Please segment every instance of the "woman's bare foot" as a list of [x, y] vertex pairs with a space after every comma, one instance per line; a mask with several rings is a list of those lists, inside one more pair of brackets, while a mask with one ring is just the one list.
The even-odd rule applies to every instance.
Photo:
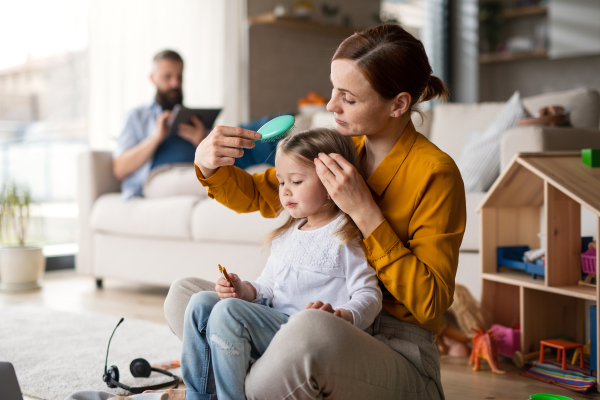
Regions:
[[[185, 400], [185, 389], [169, 389], [165, 390], [150, 390], [142, 392], [144, 393], [163, 393], [168, 394], [168, 398], [164, 400]], [[161, 400], [163, 400], [162, 397]]]

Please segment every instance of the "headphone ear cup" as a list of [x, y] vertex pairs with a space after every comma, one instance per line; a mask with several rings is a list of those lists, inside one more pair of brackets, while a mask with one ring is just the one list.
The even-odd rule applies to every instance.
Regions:
[[[120, 377], [119, 375], [119, 371], [117, 366], [114, 365], [109, 368], [107, 372], [107, 376], [114, 381], [118, 382]], [[105, 383], [106, 382], [108, 387], [112, 388], [116, 388], [117, 386], [111, 382], [110, 381], [110, 380], [105, 379]]]
[[152, 370], [151, 366], [148, 361], [142, 358], [139, 358], [132, 361], [130, 365], [130, 370], [131, 374], [135, 377], [142, 377], [147, 378], [151, 375]]

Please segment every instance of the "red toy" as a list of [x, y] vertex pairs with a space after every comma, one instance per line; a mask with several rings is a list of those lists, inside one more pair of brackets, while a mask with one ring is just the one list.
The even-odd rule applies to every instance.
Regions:
[[544, 340], [540, 341], [540, 363], [544, 363], [544, 346], [552, 347], [557, 349], [557, 362], [561, 362], [562, 358], [562, 369], [566, 371], [566, 350], [573, 349], [580, 349], [580, 368], [584, 369], [583, 348], [583, 344], [581, 344], [560, 339], [553, 339], [551, 340]]
[[471, 329], [475, 332], [475, 336], [472, 339], [473, 347], [469, 364], [474, 364], [473, 370], [476, 371], [480, 370], [481, 359], [486, 360], [494, 373], [502, 374], [506, 372], [501, 370], [498, 367], [498, 352], [496, 343], [492, 329], [485, 331], [480, 327], [478, 325], [477, 330]]

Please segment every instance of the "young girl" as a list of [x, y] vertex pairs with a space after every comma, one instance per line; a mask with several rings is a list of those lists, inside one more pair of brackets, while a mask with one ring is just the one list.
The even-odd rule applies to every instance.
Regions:
[[266, 241], [272, 243], [271, 254], [261, 275], [255, 282], [242, 281], [236, 274], [230, 274], [233, 286], [223, 278], [218, 279], [214, 292], [206, 291], [194, 294], [186, 309], [184, 327], [182, 361], [182, 376], [187, 387], [186, 399], [214, 399], [216, 394], [219, 400], [245, 398], [244, 381], [252, 360], [261, 356], [280, 327], [294, 314], [306, 308], [315, 308], [330, 312], [363, 330], [371, 324], [382, 308], [382, 296], [374, 269], [369, 266], [359, 244], [360, 232], [351, 219], [337, 208], [317, 175], [313, 161], [321, 153], [341, 155], [356, 166], [356, 154], [352, 140], [332, 129], [314, 129], [287, 137], [279, 142], [275, 159], [276, 175], [279, 182], [279, 196], [282, 208], [290, 214], [287, 222], [270, 234]]

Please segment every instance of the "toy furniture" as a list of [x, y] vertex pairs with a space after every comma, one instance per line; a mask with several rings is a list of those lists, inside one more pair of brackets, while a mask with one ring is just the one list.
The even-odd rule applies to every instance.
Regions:
[[540, 363], [544, 363], [544, 346], [552, 347], [557, 349], [557, 360], [559, 363], [562, 359], [562, 369], [566, 371], [566, 364], [567, 360], [566, 355], [566, 350], [573, 349], [579, 349], [581, 353], [580, 354], [580, 368], [584, 368], [583, 349], [583, 344], [568, 341], [560, 339], [552, 339], [550, 340], [544, 340], [540, 341]]
[[493, 324], [490, 329], [494, 334], [496, 341], [498, 349], [498, 353], [505, 356], [509, 357], [513, 357], [516, 352], [521, 350], [520, 335], [520, 329], [514, 329], [497, 324]]
[[[480, 205], [481, 227], [482, 308], [487, 312], [493, 322], [506, 326], [520, 325], [521, 350], [525, 355], [540, 349], [540, 341], [550, 338], [568, 336], [578, 343], [586, 343], [585, 326], [586, 300], [597, 302], [599, 286], [594, 287], [578, 285], [581, 275], [581, 213], [582, 206], [591, 211], [595, 229], [596, 247], [600, 249], [600, 168], [588, 168], [582, 161], [580, 152], [551, 153], [522, 153], [514, 157], [510, 165], [495, 182]], [[503, 268], [497, 269], [497, 247], [520, 245], [546, 249], [545, 262], [545, 275], [534, 278], [520, 271]], [[592, 342], [598, 349], [598, 336]], [[598, 318], [592, 323], [597, 327]], [[594, 356], [598, 365], [597, 351]], [[596, 269], [600, 268], [596, 258]]]
[[522, 261], [523, 254], [531, 248], [528, 246], [502, 246], [497, 248], [497, 272], [503, 267], [511, 268], [524, 271], [524, 272], [532, 274], [532, 279], [536, 279], [537, 275], [545, 276], [545, 268], [543, 264], [531, 263]]
[[581, 353], [585, 356], [589, 356], [590, 354], [590, 341], [589, 339], [585, 346], [583, 346], [583, 350], [582, 352], [579, 348], [575, 349], [575, 351], [572, 358], [571, 365], [575, 365], [577, 358]]
[[594, 247], [590, 247], [586, 252], [582, 253], [581, 258], [582, 267], [582, 271], [587, 274], [591, 274], [596, 275], [596, 250]]

